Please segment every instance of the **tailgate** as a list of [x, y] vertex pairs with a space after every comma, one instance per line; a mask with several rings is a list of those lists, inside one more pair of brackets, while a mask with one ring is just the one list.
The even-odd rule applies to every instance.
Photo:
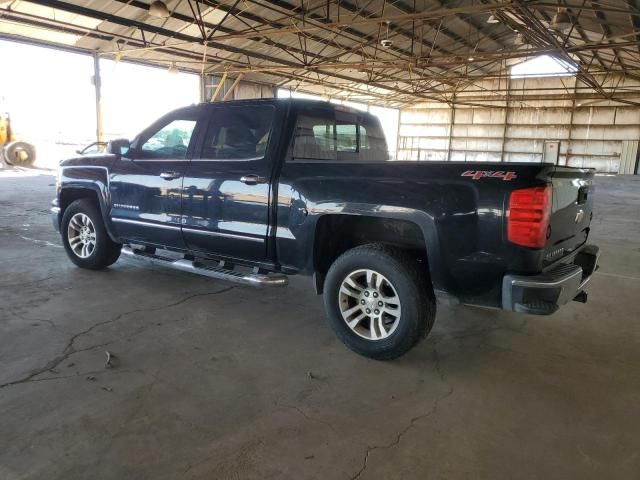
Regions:
[[551, 219], [550, 220], [550, 235], [546, 244], [544, 261], [546, 265], [552, 263], [569, 254], [586, 242], [589, 233], [592, 213], [594, 187], [593, 182], [594, 170], [556, 166], [551, 176], [551, 181], [553, 186]]

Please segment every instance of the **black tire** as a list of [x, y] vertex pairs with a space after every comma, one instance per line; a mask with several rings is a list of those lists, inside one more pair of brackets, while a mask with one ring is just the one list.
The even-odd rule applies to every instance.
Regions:
[[[370, 244], [351, 249], [343, 254], [332, 264], [326, 277], [324, 289], [324, 302], [330, 325], [338, 337], [346, 346], [360, 355], [379, 360], [390, 360], [405, 354], [430, 332], [435, 319], [436, 307], [433, 291], [425, 268], [417, 259], [400, 249], [379, 244]], [[373, 270], [386, 278], [397, 294], [401, 305], [401, 314], [394, 329], [389, 328], [388, 337], [375, 340], [364, 338], [349, 327], [341, 312], [340, 290], [343, 283], [350, 274], [363, 269]], [[367, 324], [374, 320], [362, 320]]]
[[35, 162], [36, 156], [36, 152], [34, 146], [25, 142], [16, 141], [8, 144], [3, 151], [4, 160], [8, 165], [19, 166], [31, 166]]
[[[111, 240], [104, 226], [102, 215], [93, 201], [85, 198], [74, 201], [68, 206], [64, 212], [61, 224], [61, 232], [63, 245], [70, 260], [78, 267], [95, 270], [103, 269], [111, 265], [116, 262], [120, 255], [122, 245]], [[83, 258], [73, 250], [69, 240], [69, 224], [76, 214], [84, 214], [90, 219], [95, 231], [95, 245], [89, 255], [85, 258]]]

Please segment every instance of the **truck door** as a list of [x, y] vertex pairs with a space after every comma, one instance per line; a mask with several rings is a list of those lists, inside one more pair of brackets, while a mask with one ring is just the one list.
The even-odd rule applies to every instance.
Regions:
[[183, 193], [182, 230], [188, 248], [227, 257], [257, 261], [265, 260], [267, 256], [267, 238], [269, 225], [271, 164], [269, 146], [276, 107], [266, 104], [244, 104], [240, 105], [212, 105], [208, 107], [208, 124], [202, 135], [200, 155], [192, 159], [185, 175]]
[[185, 248], [181, 232], [181, 196], [183, 185], [183, 179], [192, 147], [192, 140], [198, 118], [198, 111], [190, 107], [165, 116], [140, 135], [133, 143], [131, 149], [114, 163], [110, 180], [110, 190], [112, 205], [111, 216], [117, 235], [127, 240], [178, 248]]

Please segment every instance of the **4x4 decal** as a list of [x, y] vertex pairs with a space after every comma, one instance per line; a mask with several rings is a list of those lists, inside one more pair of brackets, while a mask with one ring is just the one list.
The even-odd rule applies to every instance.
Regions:
[[513, 179], [517, 178], [516, 172], [510, 171], [497, 171], [467, 170], [460, 175], [463, 177], [470, 177], [474, 180], [478, 180], [482, 178], [502, 178], [503, 181], [509, 181]]

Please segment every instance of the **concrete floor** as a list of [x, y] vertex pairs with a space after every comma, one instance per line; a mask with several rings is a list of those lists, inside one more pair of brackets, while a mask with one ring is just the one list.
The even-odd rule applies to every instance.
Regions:
[[[284, 479], [480, 479], [638, 479], [640, 459], [640, 177], [599, 177], [592, 241], [603, 247], [602, 266], [591, 283], [589, 304], [572, 303], [552, 317], [536, 317], [463, 307], [440, 307], [435, 328], [428, 339], [399, 361], [381, 363], [361, 358], [342, 346], [325, 323], [322, 304], [306, 279], [294, 280], [287, 290], [255, 290], [186, 274], [136, 265], [124, 259], [104, 273], [79, 270], [69, 262], [46, 216], [55, 181], [52, 176], [0, 171], [0, 479]], [[117, 355], [115, 368], [105, 369], [105, 349]]]

